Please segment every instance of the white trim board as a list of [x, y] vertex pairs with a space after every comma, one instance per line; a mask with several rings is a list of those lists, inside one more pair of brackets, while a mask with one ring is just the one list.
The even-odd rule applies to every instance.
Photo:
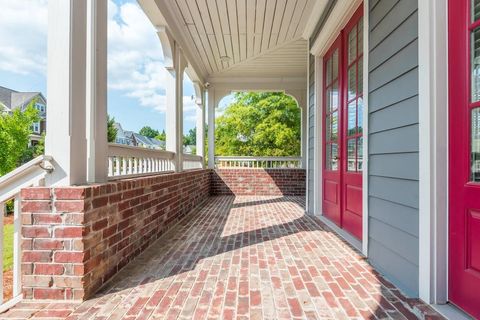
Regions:
[[418, 1], [419, 31], [419, 198], [419, 295], [421, 299], [429, 303], [446, 304], [448, 297], [448, 129], [448, 17], [447, 11], [448, 0], [426, 0]]
[[363, 147], [362, 196], [362, 253], [366, 256], [368, 256], [369, 224], [368, 208], [369, 200], [368, 179], [369, 175], [368, 138], [369, 109], [368, 106], [369, 96], [368, 92], [369, 76], [369, 0], [364, 0], [363, 27], [363, 42], [363, 66], [363, 89], [364, 87], [363, 98], [364, 105], [363, 112]]

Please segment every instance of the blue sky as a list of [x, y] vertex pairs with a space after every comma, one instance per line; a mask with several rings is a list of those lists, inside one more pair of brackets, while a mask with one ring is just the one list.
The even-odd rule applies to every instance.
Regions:
[[[108, 79], [108, 112], [127, 130], [138, 131], [144, 124], [163, 131], [165, 125], [165, 84], [166, 71], [163, 65], [163, 54], [153, 26], [134, 0], [109, 0]], [[46, 95], [47, 27], [47, 0], [0, 0], [0, 81], [0, 85], [20, 91], [40, 91]], [[184, 83], [184, 132], [195, 126], [195, 106], [191, 98], [194, 93], [193, 85], [187, 77]], [[29, 12], [29, 18], [25, 20], [25, 12]]]

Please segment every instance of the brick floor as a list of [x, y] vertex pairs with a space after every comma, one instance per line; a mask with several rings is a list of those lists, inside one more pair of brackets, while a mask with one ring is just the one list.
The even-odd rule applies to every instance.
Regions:
[[396, 288], [379, 276], [357, 251], [339, 238], [317, 219], [304, 215], [303, 211], [304, 199], [299, 197], [236, 197], [223, 196], [210, 198], [205, 205], [193, 212], [176, 227], [125, 268], [92, 299], [77, 305], [56, 303], [25, 301], [3, 314], [0, 318], [87, 319], [311, 319], [415, 319], [419, 318], [440, 319], [429, 307], [414, 299], [408, 299]]

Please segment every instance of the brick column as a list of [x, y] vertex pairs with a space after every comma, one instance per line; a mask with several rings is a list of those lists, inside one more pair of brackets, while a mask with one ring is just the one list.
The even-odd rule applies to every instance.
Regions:
[[84, 299], [84, 288], [86, 284], [84, 279], [85, 269], [84, 262], [88, 260], [88, 253], [84, 249], [83, 237], [88, 233], [84, 226], [85, 200], [88, 196], [86, 188], [31, 188], [22, 190], [22, 275], [22, 281], [24, 297], [32, 299], [78, 300]]

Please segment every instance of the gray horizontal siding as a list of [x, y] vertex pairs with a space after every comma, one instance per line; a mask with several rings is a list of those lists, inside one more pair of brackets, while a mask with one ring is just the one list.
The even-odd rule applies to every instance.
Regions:
[[314, 160], [315, 162], [314, 154], [314, 150], [315, 138], [314, 134], [315, 122], [315, 64], [314, 66], [315, 59], [313, 55], [309, 55], [309, 97], [308, 106], [309, 110], [308, 127], [308, 171], [307, 175], [308, 195], [308, 212], [313, 213], [314, 209]]
[[418, 0], [371, 0], [370, 4], [369, 23], [370, 32], [369, 41], [369, 183], [369, 261], [407, 294], [414, 296], [418, 296], [418, 220], [419, 192], [418, 188], [419, 166], [418, 158], [419, 142], [418, 115]]

